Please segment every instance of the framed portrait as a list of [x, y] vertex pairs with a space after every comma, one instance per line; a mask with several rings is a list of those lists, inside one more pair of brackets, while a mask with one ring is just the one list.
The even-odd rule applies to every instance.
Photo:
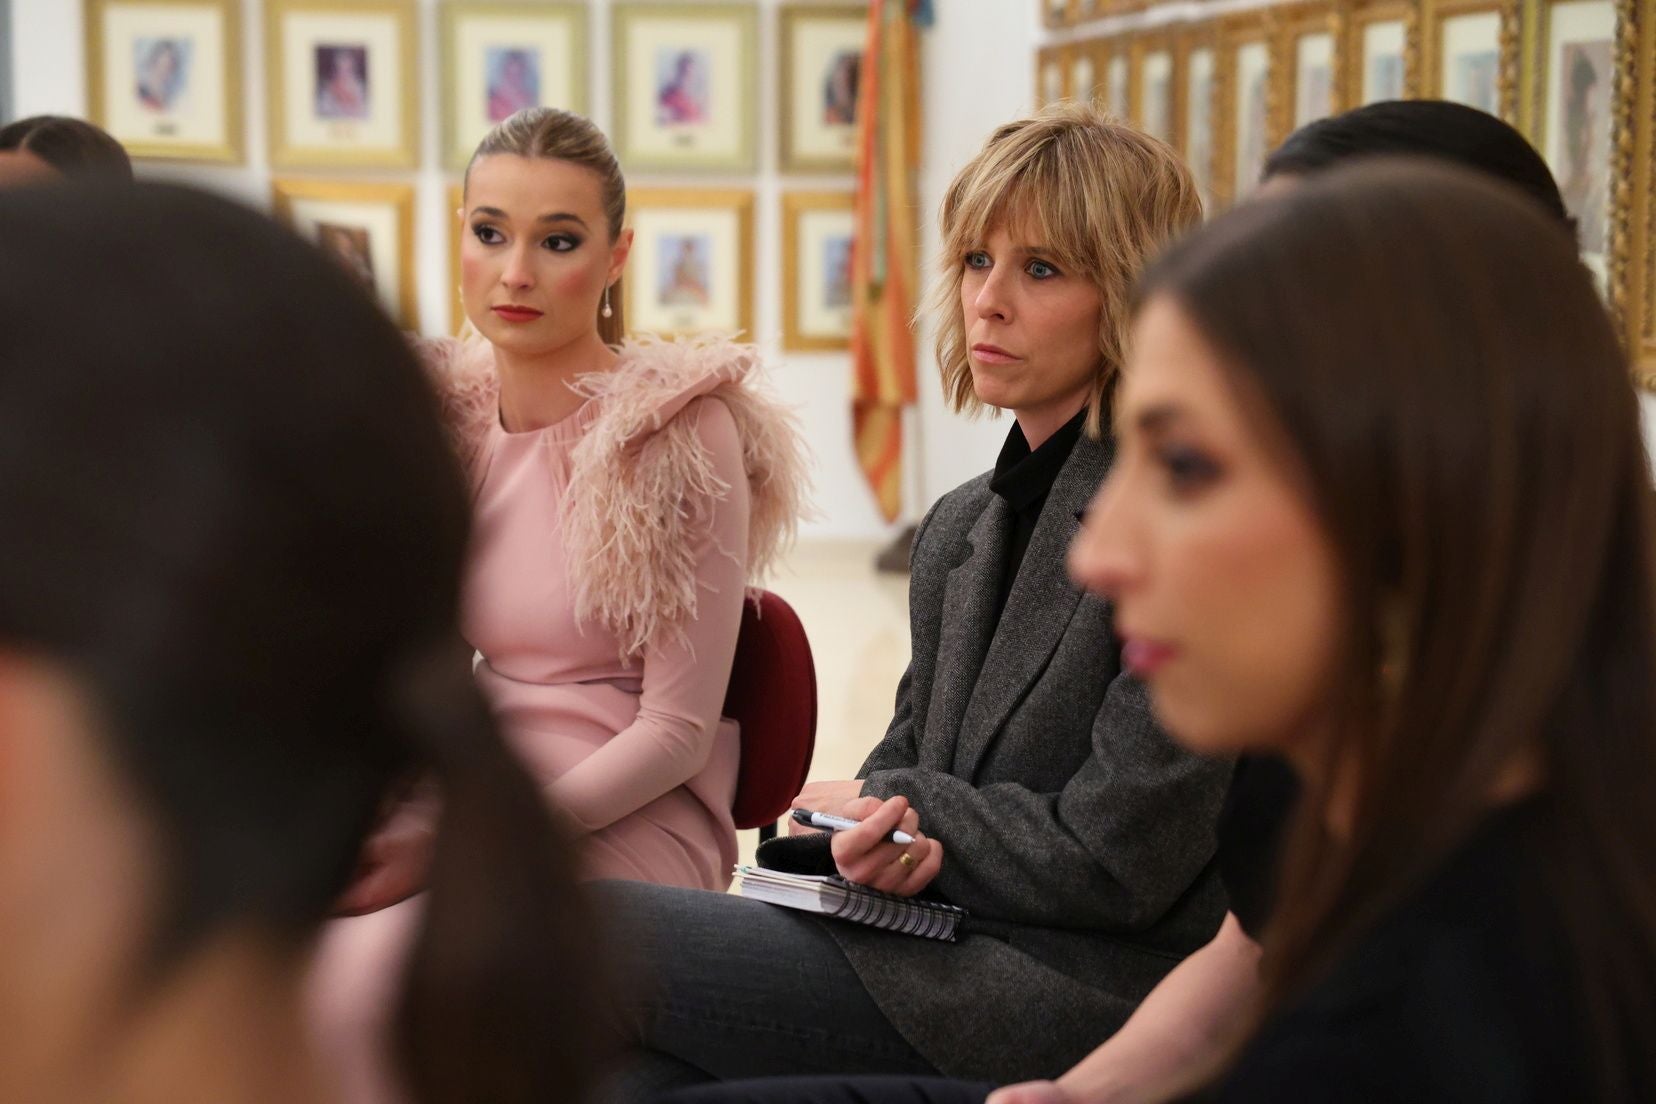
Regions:
[[635, 234], [624, 285], [625, 310], [630, 329], [668, 335], [752, 332], [752, 288], [753, 192], [746, 190], [694, 189], [636, 189], [628, 192], [629, 224]]
[[1278, 13], [1284, 17], [1283, 34], [1287, 86], [1283, 100], [1288, 113], [1278, 133], [1285, 137], [1291, 131], [1332, 114], [1336, 107], [1335, 87], [1336, 47], [1332, 10], [1325, 5], [1309, 5]]
[[1340, 31], [1337, 99], [1343, 110], [1383, 101], [1409, 98], [1415, 95], [1417, 60], [1411, 56], [1410, 44], [1415, 39], [1417, 22], [1415, 5], [1399, 0], [1350, 0], [1344, 10], [1344, 19]]
[[787, 192], [783, 194], [783, 348], [790, 350], [838, 350], [848, 348], [852, 330], [853, 302], [852, 290], [853, 194], [849, 192]]
[[1067, 98], [1069, 94], [1068, 82], [1069, 78], [1068, 49], [1063, 47], [1047, 47], [1037, 52], [1036, 77], [1037, 83], [1036, 106], [1041, 107]]
[[750, 5], [626, 3], [613, 7], [614, 110], [616, 151], [628, 171], [750, 171], [756, 164], [757, 9]]
[[1217, 89], [1217, 50], [1215, 36], [1205, 27], [1184, 34], [1179, 45], [1183, 85], [1182, 152], [1195, 180], [1205, 213], [1213, 212], [1216, 144], [1214, 140], [1215, 105]]
[[413, 248], [413, 188], [407, 185], [286, 179], [272, 181], [276, 214], [340, 265], [371, 295], [375, 297], [401, 328], [418, 329]]
[[1221, 206], [1229, 206], [1249, 196], [1258, 185], [1265, 158], [1276, 141], [1273, 122], [1276, 112], [1276, 91], [1273, 85], [1273, 58], [1267, 16], [1260, 12], [1235, 17], [1224, 25], [1219, 52], [1219, 98], [1216, 110], [1216, 128], [1220, 150], [1215, 171], [1215, 197]]
[[406, 0], [268, 0], [266, 38], [271, 162], [279, 168], [317, 166], [414, 168], [418, 159], [418, 109], [414, 92], [416, 53], [414, 9]]
[[447, 0], [440, 9], [441, 40], [444, 54], [443, 79], [445, 162], [453, 169], [462, 169], [487, 130], [523, 108], [546, 106], [588, 113], [587, 81], [588, 31], [586, 7], [580, 4]]
[[1134, 42], [1132, 53], [1132, 74], [1130, 90], [1133, 121], [1148, 133], [1178, 147], [1179, 126], [1178, 107], [1181, 97], [1177, 84], [1174, 44], [1170, 36], [1164, 33], [1142, 35]]
[[1518, 19], [1516, 0], [1426, 0], [1424, 11], [1424, 89], [1429, 97], [1453, 100], [1513, 121], [1515, 116]]
[[1103, 105], [1110, 114], [1125, 121], [1131, 117], [1131, 78], [1132, 74], [1130, 41], [1122, 38], [1100, 40], [1094, 49], [1095, 64], [1102, 74]]
[[868, 8], [860, 5], [832, 6], [790, 4], [781, 9], [781, 111], [779, 145], [784, 172], [848, 171], [854, 167], [857, 144], [857, 113], [863, 56], [868, 32]]
[[[1542, 0], [1533, 6], [1537, 58], [1531, 72], [1534, 99], [1530, 108], [1530, 134], [1551, 168], [1569, 212], [1575, 219], [1582, 258], [1604, 287], [1607, 282], [1614, 196], [1613, 179], [1616, 160], [1616, 104], [1617, 10], [1614, 0]], [[1623, 128], [1623, 143], [1631, 141], [1631, 132]]]
[[138, 157], [236, 163], [244, 161], [242, 114], [240, 4], [229, 0], [84, 0], [89, 116]]

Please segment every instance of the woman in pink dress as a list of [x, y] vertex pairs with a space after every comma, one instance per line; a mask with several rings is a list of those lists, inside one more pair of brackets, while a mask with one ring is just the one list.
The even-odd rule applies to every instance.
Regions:
[[[465, 338], [421, 341], [470, 481], [476, 524], [463, 613], [465, 638], [476, 649], [475, 672], [513, 748], [580, 840], [583, 874], [720, 890], [727, 885], [737, 849], [731, 813], [739, 755], [737, 727], [721, 715], [747, 586], [764, 573], [792, 533], [801, 510], [804, 460], [793, 418], [754, 386], [760, 366], [753, 349], [719, 339], [626, 341], [611, 291], [627, 260], [633, 233], [623, 229], [625, 185], [607, 139], [586, 119], [557, 109], [520, 111], [490, 132], [471, 161], [466, 181], [460, 291], [471, 326]], [[321, 949], [313, 995], [317, 1033], [337, 1061], [352, 1103], [397, 1099], [377, 1043], [416, 915], [429, 816], [413, 801], [391, 817], [364, 857], [362, 874], [340, 911], [365, 914], [334, 924]]]

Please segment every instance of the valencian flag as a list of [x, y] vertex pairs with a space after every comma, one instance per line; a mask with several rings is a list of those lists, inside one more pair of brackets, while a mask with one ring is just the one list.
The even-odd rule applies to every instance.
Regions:
[[915, 350], [909, 322], [915, 305], [917, 235], [915, 178], [920, 140], [918, 29], [931, 23], [930, 0], [871, 0], [867, 41], [861, 73], [858, 121], [858, 180], [854, 211], [852, 360], [853, 364], [853, 425], [858, 459], [886, 521], [895, 521], [901, 506], [902, 417], [904, 407], [916, 403]]

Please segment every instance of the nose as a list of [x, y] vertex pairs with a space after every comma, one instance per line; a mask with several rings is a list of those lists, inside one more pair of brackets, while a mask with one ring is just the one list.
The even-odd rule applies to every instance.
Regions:
[[1130, 593], [1142, 581], [1144, 558], [1139, 550], [1128, 497], [1131, 489], [1124, 479], [1125, 472], [1119, 467], [1103, 484], [1086, 510], [1081, 530], [1073, 540], [1068, 555], [1068, 568], [1072, 580], [1083, 589], [1100, 597], [1118, 600]]
[[994, 265], [984, 277], [978, 288], [973, 305], [978, 317], [983, 320], [1009, 322], [1012, 316], [1008, 282], [1010, 277], [1004, 265]]
[[507, 256], [505, 265], [501, 273], [501, 282], [505, 287], [513, 289], [524, 289], [532, 287], [535, 282], [531, 251], [534, 245], [527, 243], [513, 244]]

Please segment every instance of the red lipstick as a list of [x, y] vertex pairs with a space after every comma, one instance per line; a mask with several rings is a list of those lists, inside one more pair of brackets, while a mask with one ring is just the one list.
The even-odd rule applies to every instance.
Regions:
[[491, 308], [496, 315], [506, 321], [514, 323], [525, 323], [534, 321], [542, 316], [543, 312], [532, 308], [514, 305], [502, 305]]
[[1176, 656], [1176, 649], [1172, 646], [1141, 639], [1128, 639], [1122, 648], [1122, 662], [1134, 676], [1147, 680]]

